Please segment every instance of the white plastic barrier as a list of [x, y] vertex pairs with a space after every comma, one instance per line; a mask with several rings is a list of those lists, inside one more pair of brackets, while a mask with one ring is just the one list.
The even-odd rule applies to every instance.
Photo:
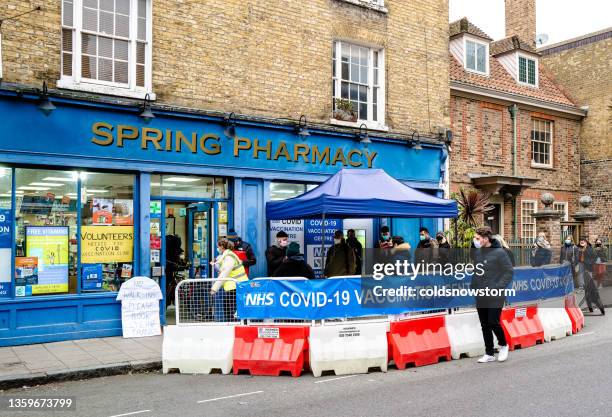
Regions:
[[459, 311], [445, 316], [445, 323], [451, 346], [451, 355], [453, 359], [459, 359], [462, 354], [471, 357], [482, 356], [485, 352], [485, 347], [480, 322], [476, 311]]
[[562, 297], [558, 299], [545, 300], [538, 303], [537, 315], [539, 318], [544, 330], [544, 340], [548, 342], [562, 338], [572, 334], [572, 324], [565, 308], [565, 301]]
[[336, 375], [342, 375], [360, 373], [367, 373], [369, 368], [379, 367], [383, 372], [387, 372], [388, 358], [388, 351], [387, 336], [388, 322], [381, 321], [369, 323], [346, 323], [311, 327], [309, 341], [310, 357], [310, 367], [315, 377], [320, 377], [323, 371], [333, 370]]
[[233, 356], [234, 335], [235, 329], [233, 325], [218, 325], [214, 326], [196, 325], [188, 326], [166, 326], [164, 330], [162, 350], [162, 357], [163, 373], [168, 373], [169, 369], [178, 369], [181, 373], [192, 374], [209, 374], [214, 369], [220, 369], [223, 374], [229, 374], [232, 368]]

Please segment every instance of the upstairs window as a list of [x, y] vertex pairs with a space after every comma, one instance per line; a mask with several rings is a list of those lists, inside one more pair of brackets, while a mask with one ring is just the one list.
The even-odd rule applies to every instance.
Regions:
[[334, 119], [351, 123], [366, 123], [371, 129], [384, 125], [384, 109], [385, 105], [384, 84], [384, 50], [366, 47], [338, 41], [333, 43], [332, 70], [333, 83], [332, 88]]
[[535, 86], [537, 85], [537, 63], [535, 59], [532, 59], [525, 56], [519, 55], [518, 58], [518, 66], [519, 82], [530, 85]]
[[483, 74], [488, 74], [488, 46], [487, 44], [468, 39], [465, 39], [465, 65], [468, 70]]
[[532, 156], [532, 165], [548, 167], [552, 167], [552, 151], [553, 129], [553, 125], [551, 121], [536, 119], [532, 119], [532, 130], [531, 134], [532, 138], [531, 142]]
[[62, 0], [62, 47], [61, 62], [62, 78], [57, 85], [64, 88], [77, 88], [97, 92], [113, 94], [121, 94], [128, 91], [145, 93], [151, 91], [151, 41], [151, 0]]

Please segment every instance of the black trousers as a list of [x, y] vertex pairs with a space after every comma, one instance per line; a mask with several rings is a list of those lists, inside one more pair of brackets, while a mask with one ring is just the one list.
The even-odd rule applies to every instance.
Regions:
[[502, 308], [490, 308], [478, 307], [477, 310], [480, 322], [484, 340], [486, 353], [488, 355], [494, 355], [494, 346], [493, 333], [497, 337], [499, 345], [504, 347], [507, 343], [503, 329], [500, 323], [500, 319]]

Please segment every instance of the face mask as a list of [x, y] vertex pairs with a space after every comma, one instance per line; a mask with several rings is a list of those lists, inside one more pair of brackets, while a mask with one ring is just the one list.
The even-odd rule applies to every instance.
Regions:
[[221, 254], [223, 253], [223, 249], [221, 247], [217, 247], [217, 254]]
[[386, 241], [387, 240], [389, 240], [390, 236], [389, 234], [383, 234], [382, 237], [382, 239]]
[[596, 243], [596, 245], [594, 246], [601, 247], [602, 245], [602, 243]]
[[474, 237], [473, 242], [476, 248], [480, 248], [481, 246], [481, 244], [479, 240], [475, 238]]
[[565, 240], [565, 245], [569, 246], [570, 244], [571, 246], [571, 240], [567, 239], [569, 240]]
[[421, 241], [424, 241], [426, 238], [426, 236], [424, 235], [420, 235], [419, 237]]
[[537, 240], [537, 242], [541, 242], [540, 243], [544, 241], [545, 240], [544, 237], [538, 237]]
[[338, 239], [334, 238], [334, 244], [339, 244], [341, 243], [341, 239]]
[[278, 242], [280, 247], [281, 247], [285, 248], [284, 247], [288, 246], [289, 243], [288, 240], [279, 240]]

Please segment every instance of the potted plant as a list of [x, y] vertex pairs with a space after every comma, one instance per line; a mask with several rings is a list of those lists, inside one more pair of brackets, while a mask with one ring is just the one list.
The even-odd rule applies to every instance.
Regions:
[[345, 99], [335, 99], [335, 109], [333, 113], [333, 117], [338, 120], [346, 121], [351, 122], [357, 122], [358, 118], [357, 114], [354, 109], [352, 104], [349, 100]]

